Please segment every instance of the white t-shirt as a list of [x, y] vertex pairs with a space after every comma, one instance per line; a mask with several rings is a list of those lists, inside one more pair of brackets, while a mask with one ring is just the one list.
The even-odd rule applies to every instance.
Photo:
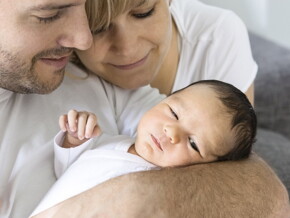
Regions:
[[[4, 89], [0, 89], [0, 158], [0, 200], [2, 203], [0, 210], [0, 217], [9, 217], [18, 218], [28, 217], [46, 193], [56, 180], [53, 164], [53, 139], [55, 135], [59, 130], [58, 123], [59, 116], [66, 113], [71, 109], [90, 111], [96, 113], [98, 120], [103, 132], [113, 135], [120, 134], [130, 134], [134, 135], [138, 121], [145, 111], [162, 100], [165, 96], [160, 96], [158, 91], [147, 86], [137, 90], [124, 90], [109, 84], [95, 76], [91, 75], [86, 79], [75, 79], [70, 76], [66, 76], [62, 84], [57, 90], [50, 94], [46, 95], [38, 95], [34, 94], [26, 95], [13, 93]], [[66, 69], [70, 74], [77, 75], [83, 78], [86, 77], [85, 73], [70, 63]], [[137, 104], [138, 108], [134, 108]]]
[[55, 139], [55, 170], [59, 178], [43, 199], [31, 216], [35, 215], [65, 200], [89, 189], [109, 179], [122, 175], [134, 172], [161, 169], [138, 156], [127, 152], [130, 147], [134, 142], [134, 138], [122, 135], [115, 136], [111, 136], [104, 134], [88, 141], [78, 147], [67, 149], [60, 147], [63, 137], [63, 133], [59, 133]]
[[257, 66], [252, 57], [247, 31], [244, 24], [241, 21], [233, 12], [215, 7], [209, 6], [198, 1], [192, 0], [173, 0], [170, 7], [171, 13], [178, 29], [180, 42], [180, 56], [177, 74], [175, 80], [172, 92], [178, 90], [188, 85], [193, 82], [204, 79], [214, 79], [223, 81], [232, 84], [245, 93], [254, 80], [257, 72]]
[[[27, 217], [56, 180], [53, 169], [53, 137], [59, 130], [57, 122], [59, 115], [66, 113], [69, 109], [86, 110], [101, 114], [99, 121], [103, 131], [113, 134], [128, 134], [132, 135], [141, 115], [151, 107], [145, 108], [147, 104], [139, 102], [151, 99], [141, 92], [135, 95], [133, 91], [126, 91], [110, 85], [94, 76], [90, 76], [85, 80], [76, 80], [66, 77], [60, 88], [48, 95], [23, 95], [10, 92], [0, 88], [0, 200], [2, 204], [0, 211], [0, 216], [17, 218]], [[200, 79], [218, 79], [231, 83], [245, 92], [256, 77], [257, 67], [252, 58], [247, 33], [245, 27], [238, 17], [228, 11], [208, 6], [193, 0], [172, 0], [171, 12], [179, 30], [180, 38], [180, 60], [173, 90], [174, 91]], [[68, 71], [84, 76], [82, 72], [70, 66]], [[145, 110], [132, 109], [136, 106]]]

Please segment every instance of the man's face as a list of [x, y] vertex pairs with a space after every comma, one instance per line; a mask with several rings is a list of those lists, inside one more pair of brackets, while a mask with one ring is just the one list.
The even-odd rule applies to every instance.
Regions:
[[88, 25], [84, 7], [85, 0], [40, 0], [36, 1], [28, 0], [0, 0], [0, 77], [0, 87], [14, 92], [23, 93], [33, 93], [44, 94], [49, 93], [56, 89], [61, 83], [63, 79], [65, 67], [68, 61], [73, 48], [82, 50], [87, 49], [91, 46], [92, 38]]

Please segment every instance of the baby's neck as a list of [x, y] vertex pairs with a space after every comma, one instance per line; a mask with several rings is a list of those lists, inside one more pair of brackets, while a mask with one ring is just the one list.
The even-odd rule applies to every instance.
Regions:
[[135, 154], [133, 155], [141, 156], [136, 152], [135, 148], [135, 144], [132, 144], [128, 150], [128, 153]]

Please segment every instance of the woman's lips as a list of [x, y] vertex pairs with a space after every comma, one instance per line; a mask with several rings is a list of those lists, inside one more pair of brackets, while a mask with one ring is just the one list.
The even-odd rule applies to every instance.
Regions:
[[156, 145], [162, 152], [163, 150], [160, 144], [156, 138], [151, 134], [151, 138], [155, 145]]
[[145, 57], [138, 61], [134, 63], [125, 65], [121, 65], [109, 64], [121, 70], [130, 70], [140, 66], [144, 64], [147, 59], [149, 54], [148, 53]]

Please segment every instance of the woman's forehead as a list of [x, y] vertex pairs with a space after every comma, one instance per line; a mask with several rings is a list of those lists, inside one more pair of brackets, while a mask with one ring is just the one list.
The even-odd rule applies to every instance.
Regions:
[[[97, 17], [98, 17], [108, 21], [106, 22], [111, 22], [114, 18], [123, 13], [124, 13], [129, 10], [139, 7], [148, 5], [151, 2], [157, 0], [88, 0], [87, 3], [87, 11], [88, 15], [96, 18]], [[94, 22], [98, 22], [97, 20]], [[91, 8], [93, 7], [94, 9]]]
[[86, 7], [87, 12], [88, 16], [92, 18], [95, 22], [99, 22], [99, 19], [106, 21], [102, 23], [110, 23], [113, 19], [122, 14], [126, 12], [135, 8], [142, 7], [146, 7], [146, 6], [158, 1], [164, 1], [162, 0], [87, 0]]
[[[126, 3], [127, 7], [136, 7], [145, 6], [151, 2], [155, 1], [157, 0], [126, 0]], [[119, 1], [121, 0], [116, 0]]]
[[151, 1], [149, 0], [137, 0], [135, 1], [136, 3], [135, 7], [143, 6], [144, 5], [149, 4], [147, 3]]
[[[113, 6], [115, 5], [112, 5], [112, 9], [113, 7], [115, 11], [119, 13], [119, 14], [131, 9], [132, 9], [145, 6], [150, 5], [148, 4], [154, 0], [126, 0], [126, 3], [125, 4], [123, 3], [123, 10], [121, 11], [117, 9], [117, 8]], [[119, 1], [113, 4], [120, 4], [119, 0], [116, 1]], [[124, 1], [121, 1], [122, 2]]]

